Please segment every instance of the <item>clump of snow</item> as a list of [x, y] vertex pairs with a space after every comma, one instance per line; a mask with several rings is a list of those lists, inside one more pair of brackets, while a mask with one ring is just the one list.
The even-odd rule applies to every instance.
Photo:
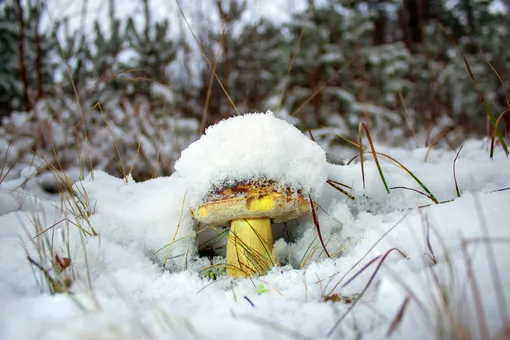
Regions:
[[222, 121], [206, 130], [205, 135], [182, 152], [180, 159], [175, 164], [176, 171], [187, 183], [189, 198], [193, 205], [200, 203], [206, 195], [214, 189], [233, 185], [240, 182], [246, 182], [260, 180], [271, 180], [294, 191], [301, 190], [305, 196], [309, 194], [315, 198], [320, 196], [326, 181], [326, 158], [324, 150], [295, 127], [283, 120], [276, 118], [270, 110], [266, 113], [255, 113], [238, 116]]
[[75, 183], [74, 187], [81, 199], [86, 201], [91, 210], [90, 222], [99, 234], [103, 241], [138, 250], [161, 263], [167, 258], [166, 267], [176, 270], [182, 269], [185, 255], [191, 256], [196, 253], [194, 222], [190, 216], [186, 196], [186, 187], [174, 176], [157, 178], [138, 183], [129, 177], [125, 179], [116, 178], [101, 171], [95, 171], [87, 180]]

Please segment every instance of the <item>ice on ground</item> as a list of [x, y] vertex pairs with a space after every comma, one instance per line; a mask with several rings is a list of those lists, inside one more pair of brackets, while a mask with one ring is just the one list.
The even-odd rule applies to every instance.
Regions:
[[324, 150], [295, 127], [283, 120], [275, 117], [272, 112], [247, 114], [224, 120], [206, 130], [205, 135], [182, 152], [181, 157], [176, 163], [175, 167], [177, 174], [185, 180], [188, 191], [188, 197], [192, 205], [198, 204], [212, 190], [220, 187], [233, 185], [238, 182], [258, 180], [271, 180], [295, 190], [301, 190], [306, 197], [309, 193], [315, 198], [320, 196], [326, 181], [326, 158]]

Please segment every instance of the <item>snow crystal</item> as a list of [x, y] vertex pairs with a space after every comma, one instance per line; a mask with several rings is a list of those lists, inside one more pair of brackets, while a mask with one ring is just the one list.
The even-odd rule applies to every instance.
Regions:
[[175, 168], [178, 174], [186, 181], [188, 188], [188, 196], [193, 205], [199, 203], [212, 190], [237, 183], [258, 180], [267, 180], [274, 181], [295, 191], [301, 190], [305, 196], [310, 194], [315, 198], [320, 196], [326, 181], [326, 160], [325, 151], [317, 144], [304, 135], [295, 127], [282, 120], [275, 117], [269, 110], [267, 113], [255, 113], [238, 116], [222, 121], [206, 130], [205, 135], [182, 152], [181, 157], [176, 163]]

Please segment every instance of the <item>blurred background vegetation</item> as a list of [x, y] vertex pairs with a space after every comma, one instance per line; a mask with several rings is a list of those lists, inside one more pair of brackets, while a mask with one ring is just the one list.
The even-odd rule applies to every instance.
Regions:
[[[482, 137], [490, 130], [488, 116], [496, 117], [510, 106], [507, 100], [510, 71], [510, 0], [331, 0], [319, 3], [309, 0], [303, 11], [294, 11], [290, 20], [274, 22], [264, 16], [246, 23], [242, 18], [250, 8], [250, 0], [209, 0], [220, 22], [194, 28], [201, 47], [240, 112], [260, 112], [269, 109], [303, 129], [310, 129], [319, 143], [328, 146], [344, 143], [338, 136], [355, 139], [360, 121], [368, 124], [377, 142], [407, 147], [426, 146], [439, 139], [446, 145], [455, 146], [467, 137]], [[166, 20], [156, 20], [149, 0], [137, 0], [143, 13], [141, 22], [118, 13], [119, 0], [105, 0], [110, 19], [95, 22], [91, 34], [70, 29], [69, 18], [61, 18], [45, 26], [40, 23], [47, 4], [42, 0], [0, 1], [0, 143], [3, 170], [18, 164], [31, 164], [43, 170], [52, 167], [63, 170], [76, 168], [101, 169], [117, 175], [131, 174], [138, 179], [170, 174], [181, 149], [198, 138], [208, 125], [235, 114], [235, 110], [212, 74], [196, 43], [186, 35], [171, 34], [170, 26], [176, 22], [187, 31], [182, 17], [170, 12]]]

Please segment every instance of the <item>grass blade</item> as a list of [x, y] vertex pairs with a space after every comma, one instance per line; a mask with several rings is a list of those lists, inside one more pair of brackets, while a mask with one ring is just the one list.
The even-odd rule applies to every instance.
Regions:
[[370, 146], [372, 154], [376, 163], [377, 168], [382, 181], [388, 194], [391, 192], [386, 181], [375, 150], [368, 127], [362, 121], [359, 125], [359, 131], [358, 129], [359, 139], [360, 160], [362, 172], [363, 188], [365, 190], [365, 181], [363, 161], [362, 136], [362, 131], [364, 130]]
[[397, 248], [391, 248], [383, 255], [369, 280], [359, 295], [359, 298], [354, 300], [353, 302], [347, 310], [336, 322], [332, 328], [328, 333], [328, 338], [331, 337], [335, 330], [347, 316], [357, 304], [359, 302], [370, 286], [382, 265], [386, 259], [393, 251], [397, 251], [399, 253], [404, 257], [408, 257], [404, 253]]
[[437, 204], [439, 203], [435, 198], [430, 195], [416, 189], [406, 187], [402, 186], [395, 186], [397, 187], [393, 187], [389, 188], [392, 190], [397, 189], [402, 189], [412, 191], [427, 197], [433, 201], [433, 202]]
[[[495, 145], [495, 139], [498, 129], [499, 124], [502, 118], [506, 113], [510, 112], [510, 109], [507, 109], [501, 113], [495, 122], [491, 138], [490, 155], [491, 158], [493, 158]], [[508, 152], [506, 152], [507, 157], [509, 156]], [[503, 147], [505, 147], [504, 145], [503, 143]]]
[[[427, 187], [421, 182], [417, 176], [401, 163], [394, 158], [386, 154], [376, 152], [376, 154], [384, 157], [390, 160], [396, 164], [410, 175], [425, 191], [436, 204], [439, 203], [439, 202]], [[346, 164], [348, 165], [358, 157], [360, 155], [356, 155]]]
[[461, 145], [455, 157], [453, 164], [453, 174], [455, 185], [456, 193], [459, 198], [461, 197], [460, 192], [458, 185], [456, 174], [456, 162], [463, 147], [463, 145]]
[[411, 298], [409, 295], [407, 295], [400, 307], [396, 315], [391, 323], [389, 328], [386, 334], [386, 337], [390, 337], [396, 329], [401, 322], [402, 320], [408, 305]]
[[445, 128], [432, 142], [428, 148], [427, 152], [424, 159], [424, 162], [427, 162], [428, 157], [432, 149], [442, 138], [447, 136], [449, 133], [453, 131], [453, 129], [449, 128]]
[[319, 239], [325, 253], [328, 257], [328, 258], [332, 258], [331, 257], [329, 253], [326, 248], [325, 244], [323, 240], [317, 215], [315, 209], [314, 204], [310, 196], [309, 197], [309, 198], [312, 214], [314, 224], [317, 230]]
[[327, 184], [328, 184], [332, 187], [340, 192], [349, 198], [349, 199], [354, 200], [355, 200], [355, 197], [350, 194], [339, 186], [336, 181], [327, 180]]

